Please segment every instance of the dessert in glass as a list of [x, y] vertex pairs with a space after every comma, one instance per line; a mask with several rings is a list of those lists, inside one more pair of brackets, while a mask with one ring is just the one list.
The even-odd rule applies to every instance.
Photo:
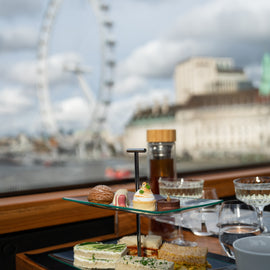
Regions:
[[258, 176], [254, 177], [245, 177], [236, 179], [233, 181], [234, 183], [236, 198], [245, 203], [249, 205], [253, 206], [257, 213], [258, 218], [260, 226], [260, 230], [264, 233], [268, 232], [267, 228], [263, 225], [263, 211], [265, 206], [270, 204], [270, 177], [266, 176]]
[[[204, 181], [203, 179], [183, 178], [178, 179], [176, 178], [165, 178], [159, 177], [159, 187], [160, 195], [166, 197], [170, 197], [173, 199], [180, 199], [180, 205], [184, 205], [186, 203], [190, 200], [202, 198], [203, 192], [203, 187]], [[183, 223], [183, 218], [182, 213], [173, 216], [175, 220], [172, 222], [171, 218], [167, 218], [168, 222], [163, 216], [158, 218], [161, 222], [162, 218], [164, 222], [172, 223], [178, 226], [178, 230], [180, 231]], [[182, 234], [179, 233], [179, 237], [171, 241], [173, 243], [184, 246], [196, 246], [197, 243], [184, 240]]]
[[159, 183], [160, 195], [166, 196], [175, 197], [179, 198], [182, 203], [182, 201], [184, 202], [191, 199], [197, 199], [202, 198], [203, 194], [203, 189], [204, 181], [203, 179], [185, 178], [173, 179], [175, 178], [159, 178]]

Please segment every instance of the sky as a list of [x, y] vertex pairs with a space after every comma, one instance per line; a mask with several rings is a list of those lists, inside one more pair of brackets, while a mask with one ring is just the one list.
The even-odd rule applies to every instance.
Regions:
[[[259, 86], [261, 74], [261, 63], [263, 54], [270, 51], [270, 1], [266, 0], [147, 0], [107, 0], [110, 6], [109, 15], [113, 22], [110, 35], [115, 39], [116, 45], [112, 55], [117, 64], [113, 73], [115, 83], [111, 97], [112, 101], [106, 113], [106, 130], [113, 135], [120, 135], [131, 117], [138, 108], [143, 108], [168, 99], [170, 104], [174, 103], [175, 93], [173, 77], [174, 67], [181, 61], [193, 56], [232, 57], [237, 67], [242, 67], [255, 86]], [[91, 125], [91, 111], [98, 95], [101, 63], [103, 52], [100, 45], [99, 31], [100, 26], [94, 13], [93, 1], [81, 0], [63, 0], [59, 5], [50, 35], [48, 50], [49, 95], [52, 106], [52, 115], [58, 126], [66, 130], [82, 130]], [[0, 119], [1, 123], [0, 136], [13, 135], [23, 132], [30, 134], [38, 134], [44, 131], [43, 119], [40, 112], [41, 106], [38, 97], [37, 55], [39, 38], [42, 33], [41, 28], [49, 0], [0, 0]], [[85, 96], [75, 75], [64, 70], [63, 65], [78, 61], [91, 72], [84, 74], [88, 85], [91, 89], [92, 104]]]

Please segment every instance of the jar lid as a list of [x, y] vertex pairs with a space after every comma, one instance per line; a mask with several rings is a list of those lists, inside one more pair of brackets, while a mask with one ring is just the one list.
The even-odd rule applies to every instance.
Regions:
[[156, 129], [154, 130], [147, 130], [147, 142], [175, 142], [176, 140], [176, 130], [174, 129], [162, 129], [156, 130]]

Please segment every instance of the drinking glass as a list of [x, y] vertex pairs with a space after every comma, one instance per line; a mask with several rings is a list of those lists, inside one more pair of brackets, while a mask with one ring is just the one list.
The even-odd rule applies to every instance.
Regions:
[[229, 200], [222, 203], [219, 213], [218, 225], [219, 229], [219, 241], [222, 247], [226, 253], [229, 257], [234, 258], [233, 243], [235, 240], [249, 236], [255, 236], [260, 234], [260, 229], [257, 217], [256, 212], [253, 207], [246, 204], [242, 202], [237, 200], [232, 200], [234, 201]]
[[[185, 178], [176, 179], [174, 178], [159, 178], [159, 185], [160, 195], [166, 197], [170, 196], [171, 197], [178, 198], [180, 201], [180, 205], [184, 205], [188, 201], [191, 199], [197, 199], [202, 198], [204, 181], [203, 179]], [[184, 240], [182, 234], [180, 239], [180, 237], [172, 241], [172, 243], [185, 246], [196, 246], [197, 243]], [[174, 215], [174, 223], [180, 231], [183, 223], [183, 217], [181, 212], [180, 214]]]
[[166, 197], [168, 196], [175, 197], [179, 198], [181, 202], [185, 202], [188, 200], [193, 199], [197, 199], [202, 198], [203, 194], [203, 189], [204, 181], [203, 179], [187, 178], [181, 178], [177, 179], [173, 178], [164, 178], [160, 177], [159, 180], [159, 185], [160, 195], [162, 195]]
[[263, 223], [263, 211], [265, 206], [270, 204], [270, 177], [264, 176], [258, 176], [254, 177], [248, 177], [235, 179], [233, 182], [235, 187], [236, 198], [245, 203], [249, 205], [253, 206], [257, 213], [258, 219], [259, 219], [260, 229], [263, 233], [267, 233], [267, 229]]

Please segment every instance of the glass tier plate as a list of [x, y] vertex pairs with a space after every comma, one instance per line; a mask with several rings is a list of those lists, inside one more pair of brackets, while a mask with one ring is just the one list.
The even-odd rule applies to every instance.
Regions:
[[[180, 199], [180, 208], [178, 209], [169, 210], [165, 211], [150, 211], [138, 209], [133, 208], [132, 201], [133, 195], [134, 197], [134, 192], [128, 192], [128, 197], [129, 205], [128, 207], [124, 207], [116, 206], [112, 204], [102, 204], [98, 203], [90, 202], [87, 200], [87, 196], [71, 197], [65, 197], [62, 199], [66, 200], [86, 205], [91, 206], [107, 209], [128, 212], [137, 214], [158, 216], [165, 215], [171, 215], [176, 214], [182, 211], [187, 211], [196, 208], [216, 205], [222, 202], [222, 200], [216, 200], [198, 199], [182, 198], [178, 198], [176, 199]], [[161, 199], [162, 199], [166, 198], [160, 195], [154, 195], [156, 200], [157, 201]], [[172, 196], [171, 198], [177, 198]]]

